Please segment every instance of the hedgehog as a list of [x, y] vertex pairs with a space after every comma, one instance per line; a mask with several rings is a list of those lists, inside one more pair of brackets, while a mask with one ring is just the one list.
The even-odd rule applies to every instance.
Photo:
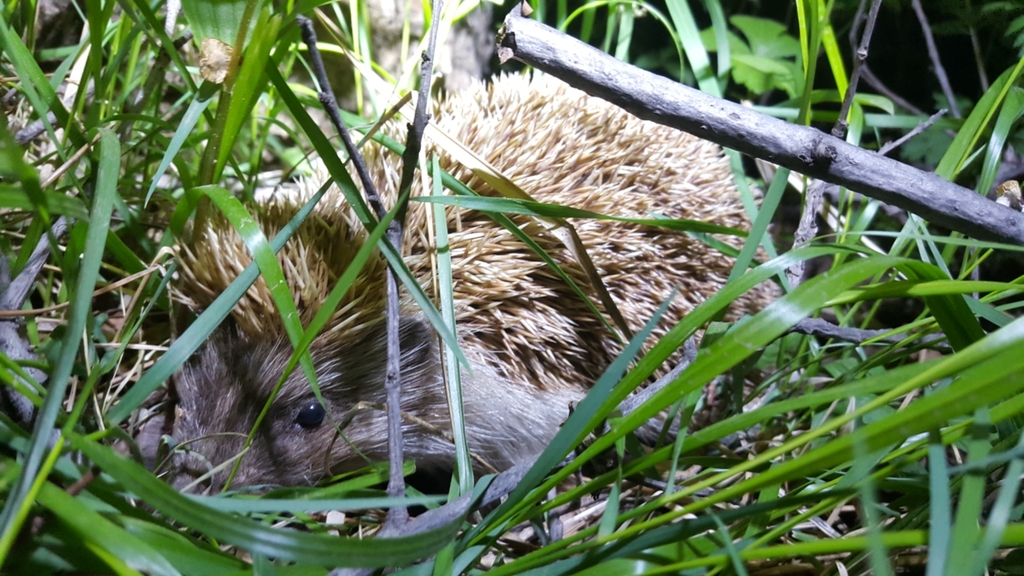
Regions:
[[[721, 148], [697, 137], [646, 121], [547, 76], [504, 75], [447, 96], [435, 104], [431, 121], [437, 128], [471, 149], [537, 200], [615, 216], [685, 218], [746, 230], [749, 224]], [[502, 470], [532, 460], [545, 448], [572, 407], [622, 349], [622, 339], [533, 251], [486, 214], [449, 207], [447, 211], [458, 343], [469, 364], [461, 375], [468, 445], [484, 470]], [[309, 348], [325, 403], [318, 402], [300, 370], [294, 372], [281, 389], [243, 458], [231, 485], [306, 485], [387, 459], [385, 400], [384, 258], [368, 261], [326, 328]], [[176, 486], [205, 474], [221, 487], [227, 473], [210, 469], [237, 456], [293, 351], [272, 305], [267, 285], [260, 278], [236, 305], [229, 323], [194, 355], [174, 378], [180, 402], [173, 436], [190, 447], [176, 458]], [[652, 338], [659, 337], [726, 282], [734, 261], [693, 236], [656, 227], [598, 219], [578, 219], [573, 225], [630, 330], [639, 331], [666, 299], [672, 299]], [[408, 296], [401, 300], [402, 402], [405, 454], [422, 470], [452, 469], [455, 448], [445, 433], [451, 427], [438, 336]], [[278, 255], [305, 326], [368, 235], [339, 190], [332, 189]], [[202, 311], [252, 261], [246, 246], [223, 217], [213, 214], [197, 228], [190, 242], [179, 246], [180, 277], [175, 295], [191, 309]], [[402, 257], [429, 296], [436, 298], [431, 214], [424, 203], [411, 202], [405, 228]], [[329, 176], [321, 166], [312, 178], [262, 199], [254, 217], [268, 237], [280, 230]], [[553, 232], [535, 218], [516, 216], [514, 222], [536, 241], [606, 314], [585, 271]], [[400, 158], [373, 142], [362, 149], [385, 206], [396, 201]], [[497, 194], [487, 183], [436, 146], [442, 168], [483, 196]], [[731, 318], [762, 309], [776, 295], [773, 286], [761, 285], [732, 304]]]

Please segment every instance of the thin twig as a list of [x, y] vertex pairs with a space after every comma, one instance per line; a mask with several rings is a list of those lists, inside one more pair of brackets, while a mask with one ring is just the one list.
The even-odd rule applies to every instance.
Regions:
[[860, 0], [858, 7], [854, 15], [848, 37], [849, 45], [852, 47], [857, 45], [858, 39], [857, 35], [862, 23], [864, 19], [864, 13], [866, 0]]
[[[884, 336], [893, 332], [892, 330], [871, 330], [838, 326], [820, 318], [808, 318], [800, 321], [789, 330], [789, 332], [832, 339], [857, 344], [863, 344], [867, 342], [872, 342], [878, 344], [899, 344], [907, 341], [907, 336], [894, 335]], [[937, 344], [947, 339], [943, 333], [929, 334], [917, 342], [923, 342], [931, 344]]]
[[917, 135], [921, 133], [929, 127], [936, 121], [948, 112], [946, 109], [942, 109], [928, 118], [928, 119], [920, 123], [913, 129], [895, 141], [885, 144], [879, 149], [878, 154], [885, 155]]
[[[936, 121], [947, 113], [947, 109], [943, 109], [919, 124], [913, 129], [895, 141], [887, 143], [881, 147], [877, 153], [881, 155], [886, 155], [903, 144], [924, 131]], [[880, 201], [879, 206], [882, 212], [889, 218], [901, 226], [906, 224], [907, 220], [906, 211], [898, 207]], [[839, 203], [838, 187], [827, 187], [825, 195], [832, 203]], [[852, 201], [864, 201], [864, 196], [858, 193], [853, 193]]]
[[[387, 489], [389, 496], [397, 498], [404, 496], [405, 486], [403, 473], [404, 441], [402, 432], [401, 393], [400, 310], [398, 296], [399, 283], [393, 269], [389, 266], [386, 275], [386, 298], [385, 311], [387, 334], [387, 361], [385, 383], [387, 409], [389, 458], [389, 479]], [[319, 99], [339, 134], [360, 178], [369, 203], [380, 219], [386, 214], [386, 209], [370, 176], [364, 159], [357, 149], [341, 119], [316, 43], [316, 35], [310, 19], [300, 16], [296, 19], [302, 31], [303, 40], [307, 44], [314, 73], [320, 86]], [[399, 197], [410, 187], [426, 121], [425, 113], [426, 95], [421, 95], [407, 144]], [[398, 212], [389, 227], [386, 235], [397, 253], [401, 254], [405, 206], [398, 206]], [[408, 522], [408, 509], [399, 505], [389, 510], [383, 530], [385, 536]], [[429, 96], [430, 64], [436, 32], [432, 25], [431, 30], [429, 54], [424, 56], [424, 65], [427, 69], [426, 89]], [[407, 159], [413, 149], [411, 164]]]
[[838, 138], [844, 138], [848, 127], [848, 113], [857, 90], [861, 71], [868, 56], [868, 49], [880, 6], [882, 0], [873, 0], [865, 25], [863, 35], [859, 47], [856, 49], [852, 72], [844, 100], [839, 114], [839, 118], [831, 133]]
[[306, 44], [316, 80], [319, 87], [319, 99], [335, 129], [341, 137], [345, 149], [356, 169], [357, 174], [363, 186], [368, 202], [376, 214], [378, 218], [383, 218], [387, 211], [384, 207], [382, 202], [370, 175], [364, 159], [356, 147], [350, 136], [347, 128], [341, 119], [337, 104], [330, 85], [320, 53], [316, 46], [317, 38], [311, 20], [300, 15], [296, 19], [301, 31], [303, 40]]
[[625, 398], [620, 404], [618, 409], [623, 416], [627, 416], [638, 408], [662, 389], [677, 378], [681, 372], [695, 360], [697, 353], [696, 341], [691, 337], [684, 342], [682, 348], [683, 356], [678, 364], [668, 373], [661, 377], [649, 386]]
[[[400, 334], [399, 284], [395, 271], [389, 266], [386, 281], [387, 293], [386, 312], [388, 361], [385, 379], [389, 436], [389, 478], [386, 494], [396, 499], [405, 495], [405, 484], [402, 468], [404, 453], [400, 400], [401, 396]], [[408, 195], [412, 187], [422, 145], [422, 140], [429, 118], [427, 111], [431, 82], [433, 62], [443, 0], [433, 0], [432, 17], [426, 50], [422, 56], [419, 94], [412, 123], [410, 125], [403, 158], [403, 168], [400, 181], [398, 197], [401, 203], [396, 208], [396, 215], [387, 231], [387, 237], [397, 252], [401, 253], [405, 219], [408, 203]], [[404, 507], [392, 507], [388, 513], [381, 534], [385, 537], [408, 522], [408, 510]]]
[[[804, 205], [798, 227], [795, 233], [792, 248], [796, 249], [807, 244], [816, 236], [818, 231], [817, 222], [817, 216], [822, 207], [824, 190], [827, 185], [825, 181], [816, 178], [806, 187]], [[787, 278], [793, 288], [799, 286], [803, 279], [806, 264], [806, 260], [799, 260], [786, 270]]]
[[920, 0], [912, 0], [911, 4], [919, 20], [926, 43], [928, 53], [933, 65], [935, 73], [952, 112], [954, 118], [961, 118], [961, 114], [956, 102], [948, 77], [941, 62], [931, 29], [926, 16], [921, 5]]
[[971, 40], [972, 49], [979, 77], [979, 83], [982, 93], [987, 93], [990, 86], [985, 69], [984, 61], [981, 54], [981, 49], [978, 38], [976, 29], [973, 24], [969, 26], [969, 36]]

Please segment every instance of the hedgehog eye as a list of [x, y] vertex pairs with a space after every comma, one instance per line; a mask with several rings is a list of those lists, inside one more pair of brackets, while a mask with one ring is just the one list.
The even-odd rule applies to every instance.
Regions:
[[326, 415], [325, 408], [318, 402], [314, 401], [299, 410], [294, 422], [304, 429], [310, 429], [318, 427], [323, 421]]

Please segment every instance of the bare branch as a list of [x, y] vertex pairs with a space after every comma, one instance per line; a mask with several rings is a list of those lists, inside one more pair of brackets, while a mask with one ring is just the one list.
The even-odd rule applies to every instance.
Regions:
[[831, 182], [916, 213], [928, 220], [978, 239], [1024, 245], [1024, 214], [1016, 213], [938, 176], [860, 148], [812, 128], [794, 125], [759, 113], [739, 105], [713, 97], [624, 63], [588, 45], [537, 22], [522, 17], [516, 9], [506, 19], [499, 41], [499, 55], [503, 61], [515, 58], [558, 77], [591, 94], [614, 103], [641, 118], [665, 124], [739, 151], [782, 165], [809, 176]]

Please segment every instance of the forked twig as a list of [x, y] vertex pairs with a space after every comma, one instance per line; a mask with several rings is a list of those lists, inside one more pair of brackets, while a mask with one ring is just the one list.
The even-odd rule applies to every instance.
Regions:
[[860, 44], [856, 50], [853, 65], [853, 69], [836, 125], [832, 128], [832, 134], [838, 138], [844, 138], [848, 127], [848, 114], [851, 107], [868, 54], [868, 49], [880, 6], [882, 0], [874, 0], [869, 10]]

